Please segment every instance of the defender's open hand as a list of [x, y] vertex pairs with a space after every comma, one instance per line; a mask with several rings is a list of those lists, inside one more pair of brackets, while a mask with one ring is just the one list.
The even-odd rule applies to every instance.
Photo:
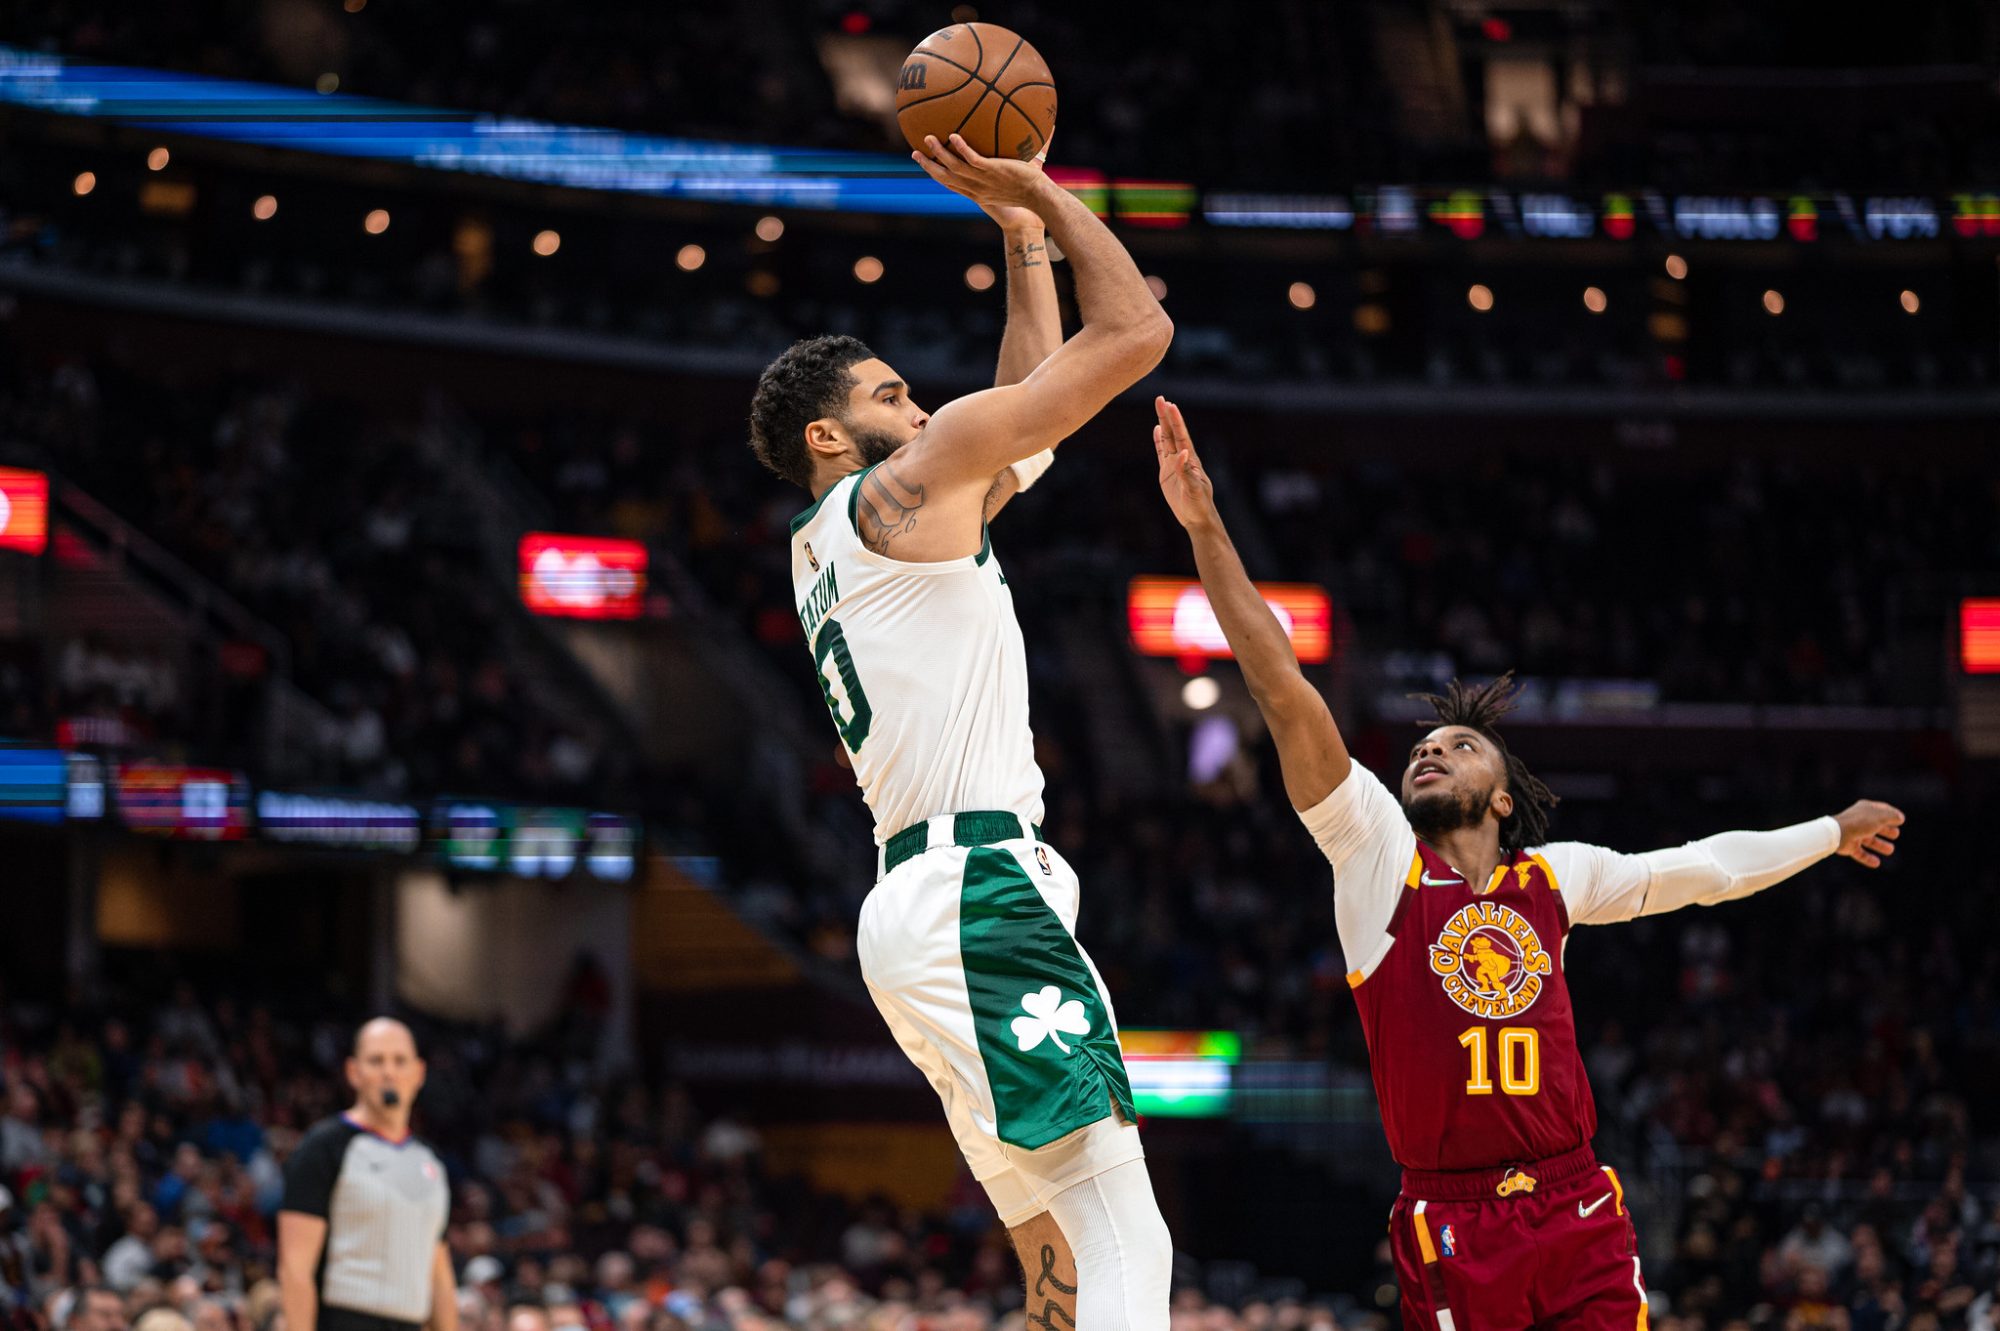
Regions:
[[1888, 804], [1876, 801], [1862, 800], [1835, 816], [1840, 827], [1841, 841], [1837, 853], [1851, 858], [1869, 868], [1879, 867], [1883, 857], [1892, 855], [1905, 817], [1901, 811]]
[[1178, 520], [1190, 530], [1213, 523], [1218, 517], [1213, 500], [1213, 487], [1198, 458], [1179, 408], [1161, 396], [1155, 399], [1158, 421], [1153, 431], [1156, 454], [1160, 466], [1159, 481], [1163, 494]]

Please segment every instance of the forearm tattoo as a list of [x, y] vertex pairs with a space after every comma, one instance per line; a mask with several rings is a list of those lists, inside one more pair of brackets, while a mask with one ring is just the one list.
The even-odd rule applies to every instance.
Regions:
[[864, 480], [856, 510], [862, 543], [877, 554], [887, 555], [894, 539], [913, 530], [917, 522], [917, 511], [925, 504], [926, 490], [924, 485], [908, 483], [898, 472], [895, 461], [891, 459], [870, 470]]
[[1045, 266], [1046, 245], [1041, 242], [1024, 241], [1013, 244], [1009, 249], [1009, 267], [1023, 269]]
[[[1041, 1250], [1040, 1261], [1041, 1269], [1035, 1280], [1028, 1302], [1029, 1308], [1025, 1319], [1028, 1324], [1043, 1331], [1072, 1331], [1076, 1328], [1075, 1309], [1076, 1286], [1065, 1283], [1055, 1273], [1056, 1255], [1052, 1245], [1044, 1244]], [[1067, 1299], [1068, 1307], [1058, 1301], [1057, 1296]], [[1041, 1305], [1039, 1312], [1033, 1309], [1038, 1300]]]

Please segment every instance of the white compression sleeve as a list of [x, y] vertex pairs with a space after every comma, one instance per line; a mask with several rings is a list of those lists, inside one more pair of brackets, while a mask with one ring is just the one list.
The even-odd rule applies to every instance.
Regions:
[[1798, 872], [1839, 849], [1839, 825], [1833, 817], [1827, 816], [1809, 822], [1763, 832], [1729, 831], [1680, 846], [1652, 851], [1638, 856], [1650, 869], [1650, 881], [1640, 915], [1659, 914], [1693, 904], [1711, 905], [1752, 895]]
[[1171, 1237], [1155, 1200], [1144, 1160], [1136, 1158], [1066, 1189], [1052, 1200], [1048, 1209], [1070, 1247], [1077, 1274], [1077, 1331], [1168, 1331], [1173, 1254]]

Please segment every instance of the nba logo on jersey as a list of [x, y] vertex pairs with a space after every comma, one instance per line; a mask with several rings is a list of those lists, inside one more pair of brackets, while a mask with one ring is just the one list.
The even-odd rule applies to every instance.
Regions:
[[1052, 868], [1046, 847], [1038, 845], [1035, 850], [1036, 857], [1042, 872], [1046, 875], [1052, 875]]
[[820, 565], [812, 549], [810, 542], [803, 542], [803, 552], [811, 568], [815, 572], [819, 571]]
[[1441, 1230], [1440, 1235], [1443, 1256], [1450, 1257], [1456, 1255], [1454, 1227], [1450, 1224], [1446, 1224]]

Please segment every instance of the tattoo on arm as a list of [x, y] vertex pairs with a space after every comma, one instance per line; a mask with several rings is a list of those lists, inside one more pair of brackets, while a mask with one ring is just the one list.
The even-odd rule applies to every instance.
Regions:
[[892, 458], [872, 469], [864, 479], [856, 510], [862, 543], [877, 554], [887, 555], [894, 539], [913, 530], [917, 521], [917, 512], [925, 503], [926, 487], [921, 484], [910, 484], [898, 472]]
[[[1040, 1256], [1041, 1271], [1037, 1276], [1028, 1302], [1030, 1307], [1025, 1319], [1028, 1324], [1043, 1331], [1073, 1331], [1076, 1326], [1074, 1300], [1078, 1291], [1076, 1286], [1065, 1283], [1055, 1273], [1056, 1255], [1052, 1245], [1044, 1244]], [[1067, 1309], [1046, 1291], [1052, 1286], [1055, 1294], [1071, 1300]], [[1031, 1310], [1037, 1300], [1041, 1300], [1040, 1312]]]
[[1010, 470], [1003, 470], [996, 478], [984, 499], [982, 507], [983, 519], [990, 520], [1011, 495], [1012, 491], [1009, 485]]
[[1044, 266], [1045, 261], [1046, 247], [1044, 243], [1023, 241], [1012, 245], [1009, 249], [1010, 267], [1023, 269]]

